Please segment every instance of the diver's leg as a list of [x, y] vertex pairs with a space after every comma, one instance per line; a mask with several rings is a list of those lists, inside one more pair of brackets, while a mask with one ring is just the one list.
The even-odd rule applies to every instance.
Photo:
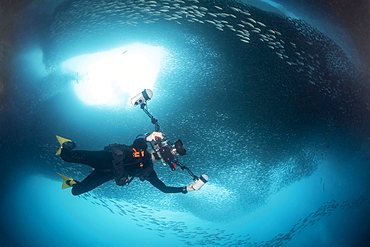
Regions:
[[61, 157], [64, 161], [72, 163], [78, 163], [88, 165], [94, 168], [99, 169], [103, 169], [108, 168], [112, 166], [112, 155], [110, 152], [102, 151], [95, 151], [73, 150], [66, 147], [63, 147], [61, 151]]
[[114, 175], [113, 171], [109, 170], [94, 170], [93, 172], [82, 181], [77, 183], [73, 185], [72, 190], [72, 194], [75, 195], [79, 195], [92, 190], [98, 186], [108, 181], [113, 179]]

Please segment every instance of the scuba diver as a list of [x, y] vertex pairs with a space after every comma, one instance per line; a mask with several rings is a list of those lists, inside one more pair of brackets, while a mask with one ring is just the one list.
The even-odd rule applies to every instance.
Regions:
[[[58, 173], [63, 179], [62, 189], [72, 187], [72, 195], [79, 195], [92, 190], [98, 186], [110, 180], [114, 179], [117, 185], [122, 186], [131, 182], [135, 177], [139, 177], [141, 181], [147, 180], [155, 187], [165, 193], [179, 193], [181, 192], [185, 194], [189, 191], [199, 190], [204, 184], [208, 182], [208, 176], [204, 174], [199, 177], [195, 175], [190, 169], [179, 162], [177, 156], [187, 154], [180, 139], [173, 144], [170, 143], [159, 130], [160, 128], [157, 120], [149, 112], [147, 108], [147, 101], [152, 98], [153, 92], [149, 89], [144, 89], [142, 92], [132, 98], [131, 102], [133, 106], [140, 106], [143, 111], [150, 117], [151, 121], [155, 126], [155, 130], [152, 134], [139, 135], [130, 146], [119, 144], [112, 144], [106, 147], [101, 151], [94, 151], [74, 150], [76, 147], [76, 143], [68, 139], [56, 136], [61, 146], [56, 155], [60, 154], [62, 159], [67, 162], [84, 164], [94, 168], [90, 175], [80, 182]], [[179, 187], [170, 187], [165, 185], [158, 177], [153, 168], [153, 161], [160, 161], [165, 165], [169, 165], [172, 171], [179, 167], [189, 173], [195, 182], [187, 186]], [[149, 153], [147, 143], [148, 141], [151, 145], [153, 152]]]
[[106, 147], [101, 151], [94, 151], [74, 150], [76, 147], [76, 143], [68, 139], [56, 136], [61, 146], [56, 154], [59, 154], [64, 161], [72, 163], [78, 163], [90, 166], [94, 169], [87, 177], [80, 182], [58, 173], [64, 179], [62, 189], [72, 187], [72, 195], [79, 195], [87, 192], [110, 180], [114, 179], [117, 185], [122, 186], [131, 182], [135, 177], [139, 177], [141, 181], [147, 180], [156, 188], [165, 193], [182, 193], [186, 194], [189, 191], [197, 190], [197, 187], [193, 188], [196, 182], [187, 186], [179, 187], [170, 187], [165, 185], [158, 177], [153, 168], [153, 160], [158, 162], [158, 155], [148, 152], [147, 142], [156, 141], [164, 138], [161, 132], [152, 132], [154, 133], [137, 136], [133, 143], [129, 146], [121, 144], [112, 144]]

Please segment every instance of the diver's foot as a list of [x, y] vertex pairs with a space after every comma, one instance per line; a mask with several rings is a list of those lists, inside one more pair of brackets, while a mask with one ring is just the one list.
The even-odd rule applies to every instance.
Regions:
[[72, 141], [66, 141], [68, 142], [64, 142], [62, 145], [63, 148], [67, 148], [71, 150], [74, 150], [72, 149], [76, 148], [76, 143]]
[[73, 187], [73, 185], [77, 183], [76, 181], [72, 179], [73, 180], [67, 180], [66, 183], [67, 185]]

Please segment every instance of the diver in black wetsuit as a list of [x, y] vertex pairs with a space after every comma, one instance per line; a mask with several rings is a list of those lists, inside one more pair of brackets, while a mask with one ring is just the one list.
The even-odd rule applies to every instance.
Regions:
[[117, 185], [122, 186], [130, 182], [135, 177], [139, 177], [141, 181], [147, 180], [155, 187], [165, 193], [186, 193], [193, 190], [192, 185], [181, 187], [168, 187], [158, 178], [156, 173], [153, 168], [153, 164], [151, 155], [147, 150], [147, 141], [153, 141], [156, 137], [163, 138], [162, 133], [158, 132], [154, 132], [149, 135], [141, 135], [136, 138], [131, 146], [127, 146], [122, 144], [112, 144], [106, 147], [101, 151], [94, 151], [72, 150], [76, 147], [75, 143], [69, 140], [63, 143], [61, 149], [61, 158], [67, 162], [84, 164], [92, 167], [94, 170], [81, 182], [65, 177], [66, 187], [72, 187], [72, 195], [79, 195], [89, 191], [110, 180], [114, 179]]

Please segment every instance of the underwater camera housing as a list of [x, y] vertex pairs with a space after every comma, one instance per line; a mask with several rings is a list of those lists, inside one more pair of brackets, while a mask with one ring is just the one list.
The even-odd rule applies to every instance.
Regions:
[[[186, 151], [183, 147], [183, 143], [179, 138], [173, 145], [168, 139], [155, 138], [154, 142], [150, 140], [150, 144], [154, 152], [153, 153], [155, 160], [161, 161], [165, 165], [169, 165], [171, 170], [173, 171], [179, 166], [182, 170], [186, 170], [192, 177], [195, 181], [192, 185], [193, 190], [199, 190], [204, 184], [208, 182], [208, 176], [204, 174], [199, 177], [194, 174], [189, 168], [183, 165], [179, 162], [178, 157], [186, 154]], [[140, 105], [141, 108], [147, 115], [155, 126], [155, 132], [160, 132], [160, 127], [156, 118], [148, 111], [147, 106], [147, 101], [151, 99], [154, 93], [149, 89], [144, 89], [141, 93], [133, 97], [131, 100], [132, 105], [135, 106]]]
[[149, 89], [144, 89], [142, 92], [132, 98], [131, 99], [131, 104], [134, 106], [146, 104], [146, 102], [152, 98], [153, 96], [153, 92]]
[[181, 156], [186, 154], [186, 150], [183, 148], [183, 144], [181, 140], [177, 140], [174, 144], [170, 143], [169, 140], [165, 139], [161, 140], [162, 139], [156, 139], [155, 144], [153, 147], [154, 151], [155, 158], [162, 161], [164, 165], [169, 165], [172, 171], [176, 170], [178, 160], [178, 156], [181, 155]]

